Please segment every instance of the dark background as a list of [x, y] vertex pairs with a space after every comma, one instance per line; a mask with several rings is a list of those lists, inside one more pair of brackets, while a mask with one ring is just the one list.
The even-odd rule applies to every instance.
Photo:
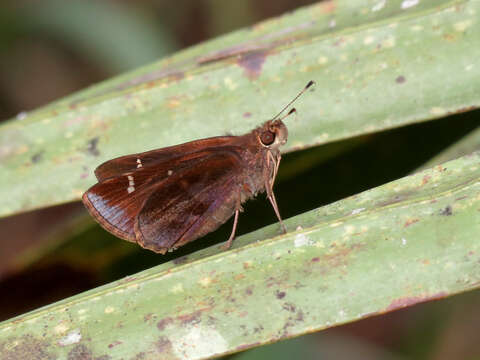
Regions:
[[[312, 1], [279, 0], [263, 1], [245, 0], [177, 1], [79, 1], [4, 1], [0, 3], [0, 122], [115, 75], [154, 61], [183, 48], [314, 2]], [[156, 255], [113, 237], [94, 225], [79, 202], [0, 219], [0, 321], [139, 271], [226, 239], [231, 229], [231, 221], [216, 232], [197, 242], [164, 257]], [[282, 215], [287, 218], [409, 174], [433, 156], [478, 126], [479, 112], [475, 111], [430, 122], [331, 144], [285, 156], [280, 171], [276, 193]], [[478, 336], [480, 321], [480, 292], [476, 291], [436, 302], [417, 306], [251, 351], [241, 355], [249, 359], [290, 359], [294, 357], [332, 359], [480, 359]], [[259, 200], [247, 203], [240, 218], [239, 235], [276, 221], [269, 203], [261, 195]], [[307, 162], [306, 170], [292, 178], [284, 175], [281, 169], [298, 161]], [[339, 155], [324, 161], [316, 161], [323, 153], [335, 152]]]

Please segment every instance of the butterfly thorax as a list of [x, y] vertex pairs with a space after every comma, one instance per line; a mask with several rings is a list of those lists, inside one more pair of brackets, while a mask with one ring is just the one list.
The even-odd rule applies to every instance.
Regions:
[[243, 150], [242, 158], [244, 162], [245, 166], [244, 176], [239, 180], [241, 187], [241, 194], [242, 202], [266, 190], [269, 192], [273, 184], [281, 157], [280, 147], [286, 143], [288, 135], [288, 131], [282, 120], [270, 120], [246, 135], [239, 137], [240, 145]]

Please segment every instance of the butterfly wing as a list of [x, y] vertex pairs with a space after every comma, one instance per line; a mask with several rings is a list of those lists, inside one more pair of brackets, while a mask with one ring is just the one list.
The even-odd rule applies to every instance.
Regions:
[[238, 203], [240, 194], [241, 173], [243, 168], [240, 156], [234, 151], [221, 150], [213, 152], [208, 156], [204, 157], [194, 166], [177, 175], [173, 175], [164, 181], [149, 197], [139, 213], [135, 228], [138, 243], [142, 246], [157, 252], [164, 253], [169, 249], [178, 247], [210, 232], [217, 228], [232, 216]]
[[238, 198], [239, 191], [238, 182], [242, 169], [242, 161], [238, 153], [239, 149], [235, 147], [222, 147], [224, 148], [207, 149], [167, 160], [160, 163], [135, 169], [117, 176], [108, 178], [91, 187], [83, 196], [83, 201], [90, 213], [104, 228], [122, 239], [138, 243], [142, 246], [157, 252], [165, 253], [170, 248], [180, 246], [218, 228], [222, 224], [234, 213]]
[[83, 202], [90, 213], [104, 228], [117, 236], [128, 241], [136, 242], [134, 230], [134, 224], [139, 211], [145, 201], [154, 189], [155, 182], [158, 182], [158, 175], [154, 168], [150, 167], [131, 172], [124, 173], [120, 176], [112, 177], [105, 180], [94, 185], [84, 193], [82, 198]]
[[[169, 162], [172, 163], [177, 159], [182, 158], [185, 154], [196, 153], [207, 148], [214, 147], [219, 147], [227, 145], [231, 142], [232, 136], [222, 136], [220, 137], [213, 137], [194, 141], [169, 147], [158, 149], [136, 154], [132, 154], [120, 157], [107, 161], [96, 168], [95, 174], [99, 182], [103, 181], [109, 178], [120, 176], [128, 172], [132, 172], [143, 167], [156, 166]], [[172, 167], [171, 163], [169, 166]]]

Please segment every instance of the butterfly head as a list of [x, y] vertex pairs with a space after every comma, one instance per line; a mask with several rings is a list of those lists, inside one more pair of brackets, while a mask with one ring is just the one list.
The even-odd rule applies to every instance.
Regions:
[[263, 147], [276, 150], [287, 142], [288, 135], [288, 131], [285, 125], [282, 120], [279, 119], [275, 120], [270, 120], [264, 123], [262, 127], [258, 130], [257, 136], [258, 140]]

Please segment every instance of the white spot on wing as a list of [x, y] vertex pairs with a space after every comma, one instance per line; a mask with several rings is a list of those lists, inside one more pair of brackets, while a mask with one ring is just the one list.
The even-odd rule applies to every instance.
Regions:
[[171, 176], [173, 173], [173, 171], [172, 170], [168, 170], [167, 174], [169, 175], [167, 176]]
[[143, 165], [142, 166], [142, 162], [138, 157], [136, 161], [137, 163], [137, 168], [141, 168]]
[[129, 182], [129, 187], [127, 189], [128, 193], [130, 193], [134, 191], [135, 191], [135, 189], [134, 185], [135, 185], [133, 176], [129, 175], [128, 174], [127, 178]]

